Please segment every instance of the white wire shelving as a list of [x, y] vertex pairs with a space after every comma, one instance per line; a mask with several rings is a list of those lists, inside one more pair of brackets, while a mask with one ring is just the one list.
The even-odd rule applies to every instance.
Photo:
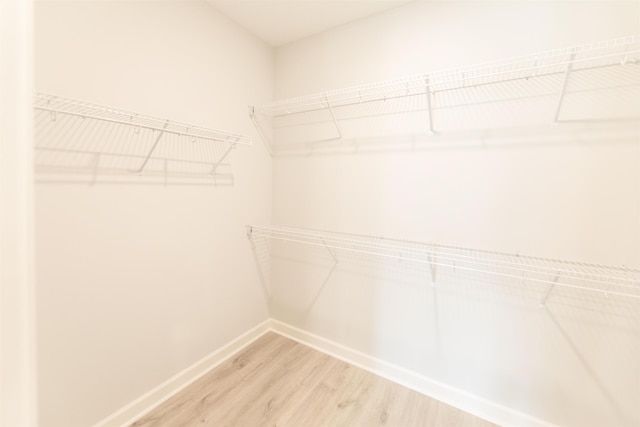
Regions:
[[606, 296], [616, 296], [640, 300], [640, 270], [629, 268], [587, 263], [460, 247], [431, 243], [372, 236], [305, 229], [292, 227], [272, 226], [265, 227], [249, 225], [247, 229], [247, 236], [254, 246], [257, 241], [280, 241], [302, 245], [314, 246], [327, 251], [334, 262], [330, 275], [334, 271], [340, 260], [340, 254], [350, 253], [376, 258], [385, 258], [427, 265], [431, 273], [431, 279], [435, 284], [437, 268], [448, 268], [454, 271], [474, 272], [514, 280], [518, 283], [528, 283], [547, 286], [539, 305], [543, 307], [555, 287], [589, 292]]
[[[420, 134], [436, 136], [454, 132], [524, 126], [553, 126], [587, 123], [617, 122], [640, 119], [640, 35], [627, 37], [458, 68], [276, 101], [265, 105], [250, 107], [250, 117], [268, 148], [274, 153], [291, 145], [307, 143], [314, 144], [374, 137], [379, 135]], [[357, 120], [368, 119], [365, 126]]]
[[150, 116], [105, 106], [38, 92], [34, 97], [35, 153], [36, 174], [42, 180], [66, 180], [74, 182], [102, 182], [106, 178], [118, 182], [134, 182], [225, 184], [233, 184], [233, 178], [226, 160], [233, 149], [240, 145], [251, 145], [251, 139], [247, 136]]

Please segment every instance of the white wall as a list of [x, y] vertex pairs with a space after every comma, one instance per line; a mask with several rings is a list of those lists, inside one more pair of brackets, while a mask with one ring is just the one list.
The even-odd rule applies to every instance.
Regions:
[[[233, 186], [164, 186], [137, 184], [62, 185], [49, 182], [37, 184], [36, 198], [40, 415], [41, 426], [84, 426], [93, 424], [266, 319], [267, 311], [245, 235], [245, 224], [271, 222], [271, 162], [261, 143], [250, 147], [239, 146], [228, 158], [235, 177]], [[203, 2], [53, 2], [38, 3], [35, 12], [36, 90], [257, 137], [247, 115], [247, 104], [271, 100], [273, 83], [273, 50]]]
[[[640, 422], [636, 406], [640, 393], [638, 308], [631, 300], [607, 300], [572, 292], [552, 294], [547, 311], [536, 308], [546, 289], [482, 277], [460, 278], [451, 272], [441, 272], [435, 292], [426, 286], [430, 275], [387, 265], [373, 267], [343, 264], [325, 285], [321, 286], [331, 264], [328, 254], [283, 251], [272, 266], [273, 317], [508, 408], [560, 425], [631, 425]], [[614, 265], [640, 266], [640, 151], [637, 135], [632, 141], [597, 137], [587, 145], [566, 134], [554, 144], [538, 144], [535, 136], [526, 144], [469, 144], [450, 149], [394, 150], [332, 154], [312, 151], [274, 158], [273, 217], [275, 224], [398, 237], [471, 247]], [[413, 2], [406, 6], [276, 49], [276, 99], [284, 98], [629, 35], [640, 31], [638, 2]]]
[[20, 426], [29, 427], [37, 425], [36, 413], [37, 409], [36, 372], [34, 268], [33, 233], [32, 114], [32, 29], [33, 10], [31, 2], [18, 0], [0, 2], [0, 426]]

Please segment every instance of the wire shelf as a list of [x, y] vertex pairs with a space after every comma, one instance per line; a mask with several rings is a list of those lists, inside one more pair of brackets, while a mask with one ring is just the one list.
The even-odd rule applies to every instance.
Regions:
[[[640, 35], [627, 37], [458, 68], [276, 101], [265, 105], [250, 107], [250, 116], [268, 147], [275, 152], [280, 144], [319, 142], [376, 136], [381, 134], [396, 135], [400, 131], [433, 135], [460, 130], [497, 128], [509, 126], [542, 125], [640, 119]], [[370, 118], [366, 127], [353, 121]], [[388, 118], [401, 115], [402, 120]]]
[[325, 248], [338, 263], [338, 253], [354, 253], [379, 258], [389, 258], [412, 263], [424, 264], [430, 267], [432, 274], [435, 275], [436, 267], [444, 267], [464, 271], [481, 273], [519, 281], [523, 283], [534, 283], [550, 286], [541, 303], [542, 307], [554, 286], [602, 294], [608, 296], [616, 296], [640, 299], [640, 270], [624, 267], [619, 267], [491, 251], [383, 237], [275, 226], [266, 227], [248, 226], [248, 237], [253, 243], [257, 240], [275, 240]]
[[34, 95], [35, 122], [35, 161], [38, 180], [54, 181], [59, 179], [72, 182], [102, 182], [105, 178], [119, 182], [126, 182], [134, 178], [136, 182], [181, 183], [193, 182], [220, 185], [233, 183], [233, 176], [230, 172], [230, 165], [224, 162], [232, 149], [240, 145], [251, 145], [251, 137], [145, 115], [110, 107], [42, 93]]

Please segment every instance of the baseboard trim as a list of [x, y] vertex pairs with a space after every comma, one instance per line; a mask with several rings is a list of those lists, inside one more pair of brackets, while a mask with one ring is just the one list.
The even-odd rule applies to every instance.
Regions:
[[277, 320], [271, 319], [270, 328], [274, 332], [329, 355], [428, 396], [501, 426], [540, 427], [556, 427], [555, 425], [464, 391], [421, 375], [417, 373], [350, 348], [338, 343], [287, 324]]
[[399, 384], [501, 426], [538, 427], [557, 427], [555, 425], [448, 385], [434, 380], [417, 373], [348, 347], [328, 339], [274, 319], [268, 319], [175, 375], [109, 416], [97, 423], [93, 427], [121, 427], [128, 426], [148, 413], [241, 350], [269, 331], [276, 333]]
[[271, 320], [268, 319], [185, 369], [176, 374], [151, 390], [97, 423], [94, 427], [119, 427], [128, 426], [164, 402], [244, 348], [266, 333], [271, 330]]

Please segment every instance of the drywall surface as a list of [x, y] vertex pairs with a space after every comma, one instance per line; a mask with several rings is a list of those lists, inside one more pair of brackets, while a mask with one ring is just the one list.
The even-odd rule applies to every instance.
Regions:
[[31, 99], [33, 91], [32, 32], [33, 9], [31, 3], [26, 1], [8, 1], [0, 3], [0, 425], [33, 427], [37, 426], [36, 381], [35, 312], [33, 226], [32, 108]]
[[[324, 248], [303, 248], [290, 243], [276, 246], [271, 267], [272, 313], [274, 318], [511, 409], [558, 425], [634, 425], [640, 422], [636, 403], [640, 397], [640, 323], [637, 300], [610, 298], [587, 293], [552, 290], [544, 310], [537, 308], [548, 290], [546, 286], [444, 269], [437, 270], [434, 288], [430, 269], [356, 256], [341, 260], [332, 275], [333, 258]], [[601, 134], [580, 128], [577, 133], [556, 131], [550, 141], [545, 129], [512, 134], [509, 122], [497, 142], [490, 133], [466, 134], [466, 139], [447, 147], [446, 142], [394, 149], [394, 135], [386, 137], [380, 150], [369, 149], [368, 140], [349, 140], [345, 149], [326, 152], [320, 142], [310, 149], [273, 158], [274, 224], [402, 238], [482, 249], [614, 265], [640, 266], [640, 150], [636, 126], [631, 137], [621, 137], [616, 127]], [[276, 49], [276, 95], [279, 99], [635, 34], [640, 31], [638, 2], [414, 2], [388, 12]], [[549, 109], [550, 125], [555, 110]], [[468, 120], [461, 110], [460, 121]]]
[[[48, 181], [37, 183], [36, 197], [40, 426], [90, 426], [266, 319], [267, 310], [244, 231], [246, 223], [271, 221], [271, 160], [261, 144], [250, 147], [238, 146], [228, 157], [234, 177], [233, 185], [148, 185], [143, 182], [63, 184]], [[36, 90], [256, 137], [247, 113], [248, 104], [272, 99], [273, 53], [270, 48], [207, 5], [199, 2], [80, 2], [39, 2], [35, 9]]]

